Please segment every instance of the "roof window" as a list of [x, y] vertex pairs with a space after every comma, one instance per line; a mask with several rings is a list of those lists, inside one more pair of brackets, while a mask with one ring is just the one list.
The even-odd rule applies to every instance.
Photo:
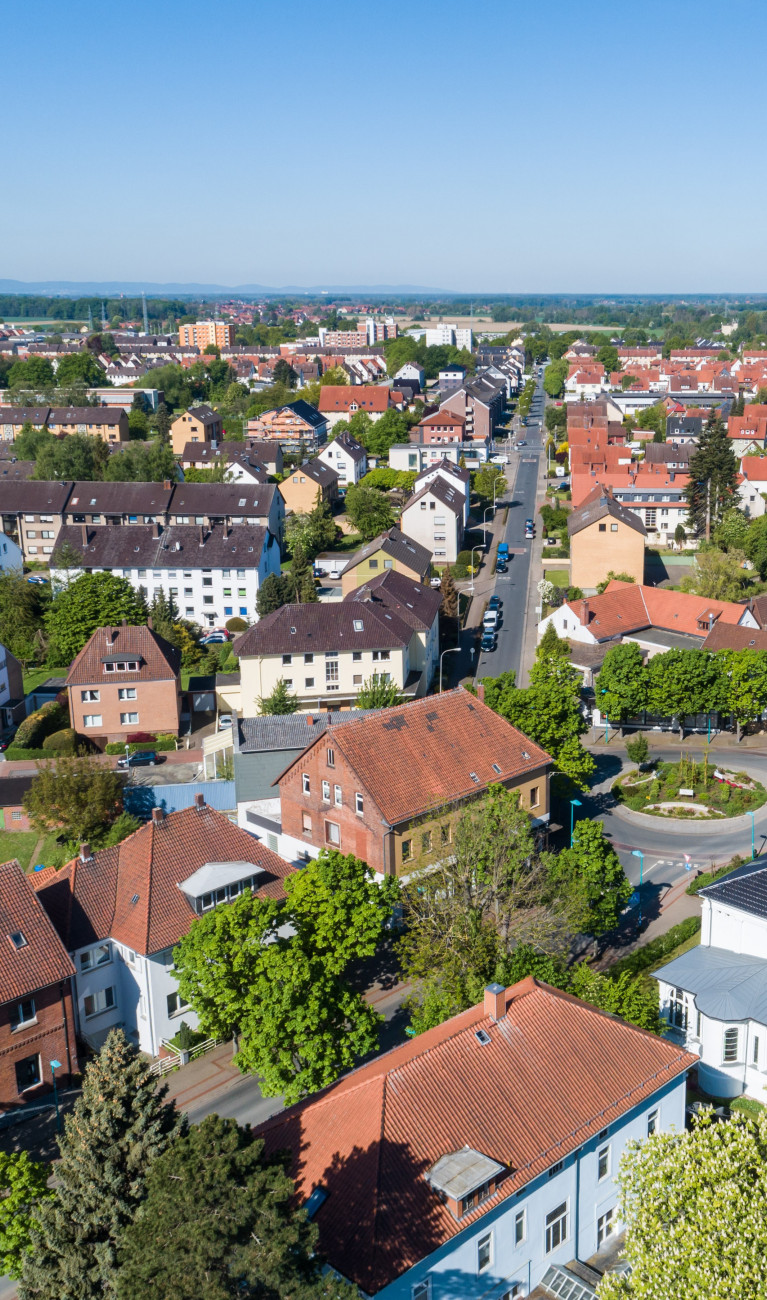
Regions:
[[498, 774], [501, 774], [501, 766], [494, 762], [491, 766], [494, 771]]
[[139, 896], [138, 894], [134, 894], [131, 899], [131, 902], [134, 906], [139, 900]]
[[27, 945], [27, 940], [23, 932], [19, 931], [15, 931], [9, 936], [12, 944], [17, 951]]
[[360, 632], [364, 630], [363, 620], [359, 619], [355, 619], [353, 622], [353, 627], [355, 631]]
[[470, 772], [470, 777], [476, 784], [480, 784], [480, 779], [475, 772]]
[[480, 1029], [475, 1032], [475, 1036], [481, 1046], [487, 1045], [492, 1041], [490, 1036], [485, 1029]]

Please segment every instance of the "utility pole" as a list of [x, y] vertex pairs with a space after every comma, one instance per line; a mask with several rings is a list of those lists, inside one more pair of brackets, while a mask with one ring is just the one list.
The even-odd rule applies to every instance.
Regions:
[[143, 319], [144, 334], [149, 334], [148, 325], [148, 316], [145, 291], [142, 295]]
[[706, 526], [705, 530], [706, 542], [710, 541], [710, 534], [711, 530], [710, 526], [711, 520], [711, 480], [709, 476], [707, 481], [706, 496]]
[[102, 310], [101, 314], [102, 326], [102, 331], [106, 333], [108, 324], [107, 320], [106, 311], [106, 305], [105, 301], [102, 301]]

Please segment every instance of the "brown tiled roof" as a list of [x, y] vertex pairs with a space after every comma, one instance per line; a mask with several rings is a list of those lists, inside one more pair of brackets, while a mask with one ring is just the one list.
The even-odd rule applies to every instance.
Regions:
[[263, 617], [235, 641], [235, 654], [241, 658], [277, 654], [378, 649], [398, 649], [409, 644], [412, 629], [396, 615], [370, 604], [361, 609], [358, 605], [344, 603], [314, 603], [286, 605]]
[[760, 630], [752, 628], [727, 624], [717, 620], [700, 648], [708, 651], [752, 649], [762, 651], [767, 650], [767, 630]]
[[[491, 1211], [540, 1174], [694, 1066], [696, 1058], [675, 1045], [529, 977], [506, 991], [506, 1013], [496, 1022], [479, 1005], [357, 1069], [319, 1095], [283, 1112], [255, 1129], [270, 1154], [288, 1150], [299, 1196], [304, 1200], [321, 1184], [327, 1196], [315, 1214], [321, 1250], [334, 1268], [372, 1295]], [[500, 1164], [507, 1172], [494, 1196], [457, 1221], [424, 1177], [438, 1159], [467, 1145]], [[480, 1044], [475, 1033], [483, 1029], [490, 1040]], [[335, 745], [342, 729], [333, 727]]]
[[49, 418], [49, 424], [54, 425], [75, 423], [96, 424], [119, 424], [125, 417], [125, 411], [121, 408], [112, 408], [103, 406], [85, 407], [55, 408], [50, 411]]
[[179, 884], [208, 862], [246, 861], [261, 867], [259, 896], [276, 899], [284, 898], [284, 880], [295, 868], [231, 822], [227, 816], [207, 806], [196, 806], [172, 813], [158, 822], [150, 821], [116, 847], [100, 851], [84, 863], [78, 857], [61, 870], [50, 885], [44, 885], [37, 894], [57, 928], [68, 951], [111, 937], [145, 956], [172, 946], [187, 933], [196, 914]]
[[0, 513], [37, 513], [54, 514], [59, 513], [64, 509], [73, 486], [71, 482], [63, 481], [59, 482], [28, 480], [21, 482], [0, 479]]
[[8, 480], [19, 481], [23, 481], [28, 479], [34, 474], [37, 464], [33, 461], [26, 461], [2, 457], [0, 460], [0, 478]]
[[[28, 995], [55, 982], [69, 978], [74, 972], [72, 964], [28, 877], [16, 859], [0, 865], [0, 1001], [5, 1002]], [[25, 941], [18, 949], [10, 938], [14, 934], [20, 934]]]
[[622, 523], [646, 537], [645, 525], [636, 513], [616, 502], [609, 487], [596, 485], [578, 508], [570, 513], [567, 520], [568, 534], [571, 536], [607, 517]]
[[371, 578], [348, 594], [344, 599], [349, 602], [365, 602], [372, 601], [373, 605], [380, 604], [393, 611], [408, 625], [422, 631], [431, 628], [441, 606], [442, 592], [415, 581], [404, 574], [388, 568], [383, 573]]
[[226, 483], [180, 483], [175, 485], [169, 511], [173, 515], [251, 516], [257, 518], [268, 516], [277, 487], [273, 484]]
[[104, 663], [106, 659], [139, 660], [139, 671], [110, 673], [108, 680], [115, 683], [172, 680], [179, 674], [181, 658], [180, 652], [147, 626], [120, 626], [97, 629], [72, 663], [66, 680], [68, 686], [105, 682]]
[[478, 793], [491, 784], [526, 775], [551, 763], [550, 755], [478, 699], [461, 687], [360, 718], [333, 723], [334, 742], [389, 823], [395, 825], [434, 808]]

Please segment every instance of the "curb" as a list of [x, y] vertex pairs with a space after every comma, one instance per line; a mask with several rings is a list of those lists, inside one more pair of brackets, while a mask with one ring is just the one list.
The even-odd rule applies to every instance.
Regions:
[[[636, 826], [647, 829], [651, 826], [667, 828], [671, 834], [684, 833], [699, 835], [711, 834], [713, 827], [736, 832], [749, 829], [751, 824], [750, 814], [746, 813], [735, 817], [710, 818], [697, 821], [693, 819], [653, 816], [649, 814], [640, 813], [618, 804], [612, 810], [613, 815]], [[754, 812], [763, 815], [754, 817], [756, 822], [762, 821], [767, 814], [767, 803]]]

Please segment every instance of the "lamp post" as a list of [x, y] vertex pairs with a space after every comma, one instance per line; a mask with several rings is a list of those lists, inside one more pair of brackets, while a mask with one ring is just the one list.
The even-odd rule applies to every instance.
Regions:
[[642, 897], [643, 875], [643, 851], [639, 850], [632, 850], [632, 856], [638, 857], [640, 861], [639, 898], [639, 925], [640, 931], [642, 924]]
[[476, 547], [472, 547], [471, 552], [471, 567], [472, 571], [471, 578], [471, 585], [470, 589], [472, 596], [474, 593], [474, 566], [473, 557], [474, 553], [483, 548]]
[[56, 1120], [57, 1132], [61, 1133], [61, 1122], [58, 1098], [56, 1075], [56, 1070], [62, 1068], [61, 1063], [53, 1058], [50, 1062], [54, 1091], [54, 1096], [56, 1115]]
[[487, 514], [490, 512], [494, 512], [494, 505], [486, 507], [483, 513], [483, 522], [484, 544], [486, 551], [487, 549], [486, 519]]
[[574, 823], [574, 815], [575, 807], [581, 807], [583, 802], [576, 798], [570, 800], [571, 812], [570, 823], [570, 846], [571, 848], [573, 843]]
[[755, 813], [751, 810], [747, 810], [752, 822], [751, 830], [752, 846], [752, 860], [756, 857], [755, 850]]
[[439, 664], [439, 693], [442, 693], [442, 660], [446, 654], [460, 651], [461, 647], [457, 646], [455, 647], [449, 648], [441, 653]]

